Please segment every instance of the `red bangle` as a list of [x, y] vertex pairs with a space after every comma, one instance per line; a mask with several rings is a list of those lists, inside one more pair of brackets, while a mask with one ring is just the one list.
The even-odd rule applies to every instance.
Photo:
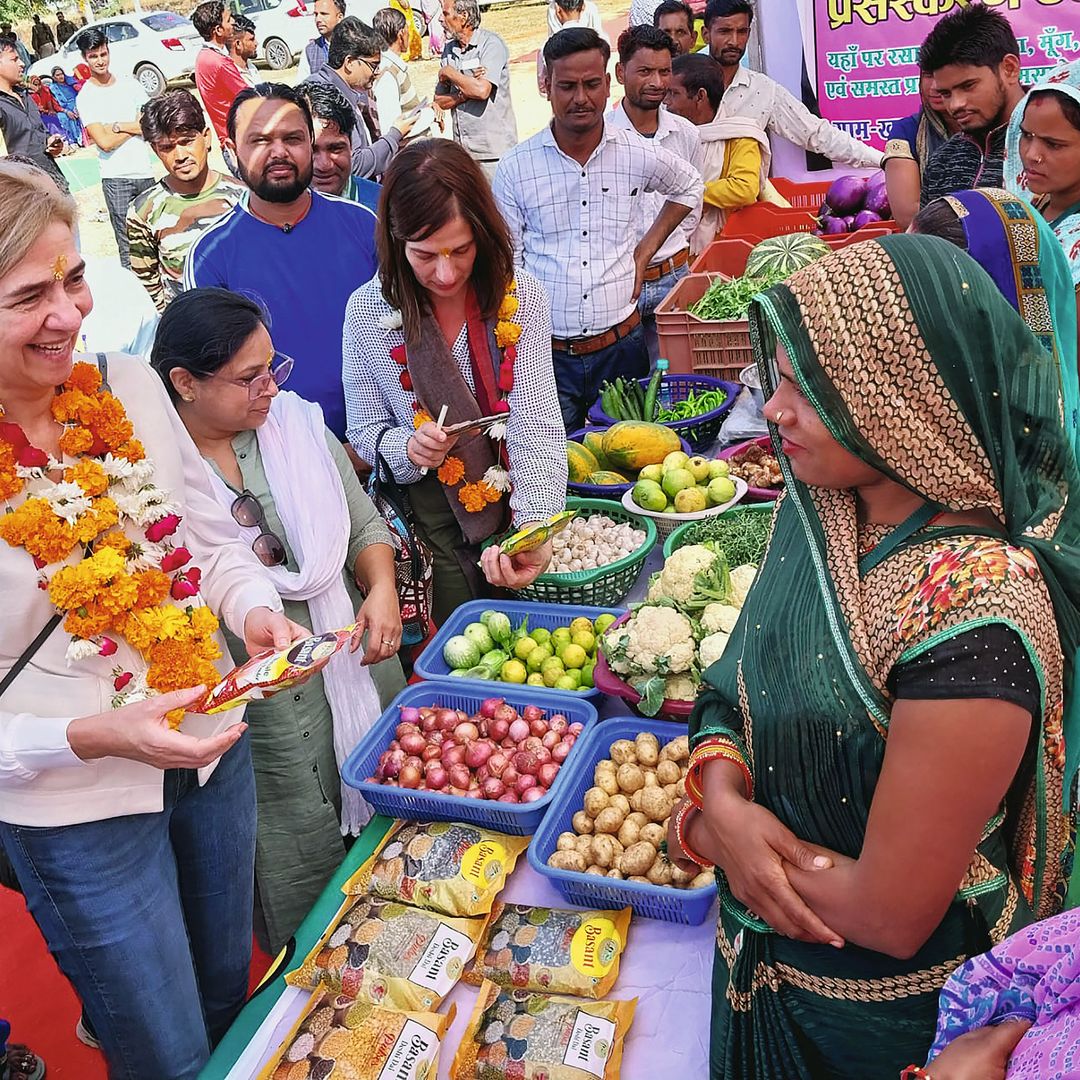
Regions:
[[685, 784], [687, 796], [698, 809], [703, 809], [704, 794], [701, 775], [703, 767], [709, 762], [721, 758], [730, 762], [739, 768], [743, 776], [748, 800], [753, 800], [754, 787], [752, 774], [742, 754], [734, 743], [727, 739], [716, 739], [701, 744], [691, 753]]
[[684, 801], [676, 812], [674, 820], [674, 829], [677, 841], [684, 854], [689, 860], [706, 869], [711, 869], [713, 864], [696, 853], [687, 843], [685, 834], [687, 819], [691, 813], [701, 812], [690, 801]]
[[914, 1065], [910, 1065], [905, 1068], [901, 1074], [900, 1080], [932, 1080], [931, 1074], [922, 1067]]

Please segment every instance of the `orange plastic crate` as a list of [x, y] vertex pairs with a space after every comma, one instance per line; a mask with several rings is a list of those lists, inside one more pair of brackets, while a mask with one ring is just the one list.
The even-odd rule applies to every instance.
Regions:
[[657, 307], [655, 313], [660, 355], [668, 359], [671, 373], [707, 375], [737, 383], [739, 374], [753, 359], [748, 320], [706, 321], [689, 314], [687, 307], [701, 299], [712, 282], [727, 275], [692, 273], [680, 281]]
[[770, 204], [758, 203], [729, 214], [721, 234], [724, 238], [753, 237], [760, 239], [795, 232], [809, 232], [818, 226], [818, 219], [810, 212], [803, 210], [778, 208]]
[[739, 277], [744, 273], [747, 260], [757, 240], [744, 237], [726, 239], [722, 238], [714, 241], [705, 248], [691, 265], [690, 270], [691, 274], [704, 273], [718, 274], [731, 278]]
[[777, 192], [791, 203], [792, 208], [809, 210], [814, 213], [818, 213], [832, 182], [817, 182], [799, 183], [783, 177], [773, 177], [772, 183]]

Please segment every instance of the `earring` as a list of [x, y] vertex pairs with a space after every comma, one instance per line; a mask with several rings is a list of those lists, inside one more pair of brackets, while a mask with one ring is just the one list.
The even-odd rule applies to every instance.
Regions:
[[784, 410], [779, 410], [776, 414], [774, 421], [774, 423], [779, 424], [781, 421], [784, 414]]
[[191, 396], [183, 395], [182, 400], [187, 403], [191, 402], [195, 399]]

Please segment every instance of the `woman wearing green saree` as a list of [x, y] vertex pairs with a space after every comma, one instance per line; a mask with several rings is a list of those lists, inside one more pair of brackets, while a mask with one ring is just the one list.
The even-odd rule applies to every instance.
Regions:
[[1074, 502], [1080, 479], [1063, 426], [1059, 370], [983, 270], [958, 249], [934, 237], [898, 236], [851, 246], [801, 271], [755, 300], [751, 328], [786, 481], [766, 556], [725, 653], [711, 669], [690, 725], [693, 752], [685, 802], [673, 816], [670, 851], [716, 864], [722, 902], [715, 963], [711, 1075], [726, 1080], [793, 1080], [799, 1076], [881, 1080], [925, 1059], [934, 1036], [938, 991], [958, 964], [1061, 905], [1070, 830], [1063, 808], [1065, 757], [1063, 702], [1080, 636], [1080, 519]]

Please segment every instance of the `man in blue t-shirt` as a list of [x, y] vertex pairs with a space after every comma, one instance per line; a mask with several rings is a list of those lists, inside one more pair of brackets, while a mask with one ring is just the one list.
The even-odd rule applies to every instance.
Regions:
[[248, 185], [249, 194], [198, 238], [189, 251], [184, 273], [184, 289], [216, 285], [252, 297], [268, 311], [275, 348], [295, 359], [289, 389], [322, 406], [327, 425], [341, 441], [345, 439], [345, 411], [342, 382], [342, 335], [345, 307], [352, 293], [376, 274], [375, 217], [369, 208], [313, 190], [313, 120], [307, 104], [290, 86], [264, 83], [239, 93], [229, 112], [227, 146], [236, 156], [239, 177]]

